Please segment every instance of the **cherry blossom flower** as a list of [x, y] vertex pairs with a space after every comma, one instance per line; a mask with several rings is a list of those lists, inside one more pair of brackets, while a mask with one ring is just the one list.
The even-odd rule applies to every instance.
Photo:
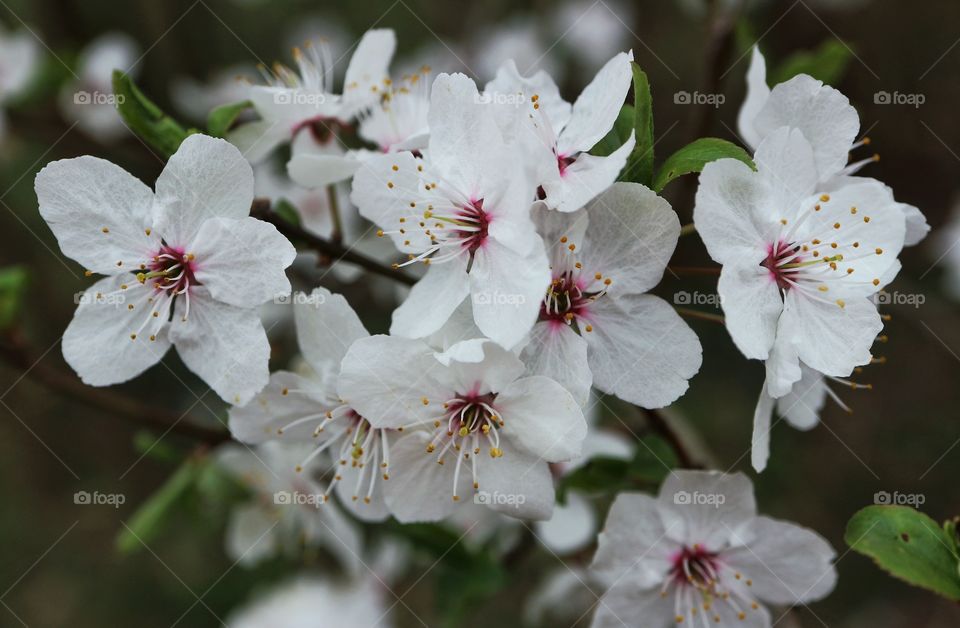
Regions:
[[537, 318], [539, 303], [550, 279], [545, 250], [530, 218], [530, 183], [525, 176], [517, 149], [505, 141], [494, 120], [493, 108], [480, 97], [473, 81], [463, 75], [439, 75], [431, 93], [429, 147], [421, 158], [408, 151], [371, 158], [355, 175], [351, 197], [361, 214], [379, 226], [383, 235], [389, 235], [399, 250], [409, 255], [408, 265], [420, 262], [430, 266], [425, 276], [413, 287], [407, 300], [394, 312], [391, 334], [419, 338], [439, 330], [464, 299], [471, 297], [476, 324], [486, 336], [509, 348], [525, 337]]
[[586, 430], [584, 418], [572, 396], [556, 382], [543, 376], [523, 377], [524, 366], [517, 357], [490, 340], [476, 339], [457, 343], [445, 352], [437, 353], [422, 341], [389, 336], [374, 336], [356, 341], [344, 357], [338, 393], [377, 429], [414, 429], [391, 447], [391, 481], [384, 486], [387, 507], [400, 522], [440, 520], [451, 514], [464, 497], [516, 518], [542, 519], [550, 516], [554, 501], [554, 490], [548, 464], [577, 458]]
[[314, 628], [321, 625], [343, 626], [353, 628], [392, 628], [394, 624], [388, 603], [393, 597], [386, 592], [384, 583], [371, 574], [355, 578], [345, 582], [310, 576], [302, 576], [281, 585], [228, 617], [225, 625], [229, 628]]
[[40, 212], [55, 235], [64, 254], [87, 267], [87, 274], [106, 275], [78, 298], [79, 306], [63, 337], [64, 358], [87, 385], [104, 386], [128, 381], [159, 361], [173, 344], [184, 363], [226, 401], [243, 404], [268, 382], [269, 345], [256, 307], [291, 290], [284, 272], [296, 255], [293, 246], [271, 225], [248, 216], [253, 196], [252, 169], [236, 148], [225, 141], [194, 134], [184, 141], [157, 179], [156, 192], [111, 162], [88, 156], [52, 162], [38, 174], [35, 183]]
[[[339, 127], [349, 123], [354, 116], [377, 101], [388, 77], [388, 68], [396, 46], [396, 37], [391, 29], [376, 29], [366, 32], [358, 44], [346, 70], [342, 94], [335, 93], [333, 84], [335, 64], [332, 54], [324, 42], [310, 43], [304, 49], [294, 48], [294, 59], [299, 67], [296, 71], [280, 64], [275, 65], [272, 73], [265, 73], [266, 85], [250, 85], [247, 95], [261, 119], [238, 127], [228, 135], [228, 139], [237, 145], [252, 162], [258, 162], [282, 143], [292, 141], [294, 156], [304, 151], [337, 156], [343, 152], [335, 136]], [[332, 160], [329, 165], [337, 165], [340, 161]]]
[[423, 67], [416, 73], [405, 76], [396, 84], [386, 79], [380, 98], [358, 113], [359, 124], [358, 135], [377, 150], [363, 148], [344, 151], [335, 150], [303, 150], [294, 155], [288, 165], [290, 176], [299, 184], [308, 188], [314, 188], [349, 179], [364, 162], [381, 153], [391, 153], [399, 151], [419, 151], [428, 145], [429, 67]]
[[8, 33], [0, 24], [0, 141], [2, 141], [6, 127], [6, 119], [3, 108], [7, 106], [11, 100], [22, 94], [36, 74], [40, 60], [40, 46], [36, 38], [25, 29], [14, 33]]
[[[872, 179], [858, 178], [851, 176], [880, 157], [876, 154], [847, 165], [848, 157], [853, 150], [870, 144], [869, 137], [855, 142], [859, 127], [859, 117], [847, 98], [839, 91], [807, 75], [801, 74], [770, 89], [767, 84], [765, 60], [758, 47], [754, 47], [747, 75], [747, 95], [738, 115], [738, 127], [741, 137], [752, 149], [756, 149], [765, 138], [782, 126], [795, 127], [803, 133], [813, 150], [822, 192], [831, 192], [843, 186]], [[895, 207], [904, 214], [906, 221], [905, 247], [920, 243], [930, 229], [925, 218], [918, 208], [904, 203], [895, 203]]]
[[786, 394], [801, 376], [800, 363], [833, 377], [847, 377], [855, 367], [870, 362], [870, 347], [882, 327], [881, 318], [869, 297], [893, 279], [900, 266], [896, 258], [902, 248], [905, 231], [903, 214], [892, 207], [895, 203], [887, 186], [866, 179], [828, 193], [818, 193], [819, 178], [813, 149], [801, 131], [783, 126], [763, 140], [755, 153], [756, 171], [736, 160], [724, 159], [707, 164], [701, 175], [694, 214], [695, 224], [712, 258], [723, 265], [718, 287], [727, 327], [737, 347], [749, 358], [766, 360], [767, 390], [776, 399]]
[[677, 470], [666, 479], [657, 498], [637, 493], [621, 493], [611, 508], [590, 570], [607, 584], [591, 625], [596, 628], [642, 625], [657, 628], [677, 625], [744, 626], [768, 628], [773, 624], [766, 604], [783, 605], [804, 604], [824, 598], [834, 588], [837, 575], [832, 562], [836, 554], [823, 537], [798, 525], [757, 515], [752, 487], [745, 475]]
[[570, 215], [538, 208], [533, 213], [550, 251], [552, 282], [543, 299], [539, 319], [521, 356], [531, 373], [549, 376], [568, 388], [581, 405], [585, 403], [591, 387], [649, 408], [665, 406], [677, 399], [688, 388], [688, 381], [700, 368], [702, 351], [698, 338], [668, 303], [656, 296], [644, 294], [659, 282], [679, 238], [680, 222], [668, 203], [643, 185], [632, 183], [616, 183], [586, 208]]
[[279, 555], [297, 557], [304, 544], [326, 547], [349, 572], [356, 573], [361, 567], [359, 556], [361, 541], [359, 532], [342, 512], [331, 506], [323, 504], [324, 487], [314, 479], [313, 473], [320, 470], [314, 465], [302, 472], [294, 472], [294, 465], [310, 450], [310, 445], [269, 442], [258, 446], [255, 450], [234, 444], [223, 445], [216, 452], [216, 462], [253, 493], [251, 500], [231, 511], [225, 539], [227, 553], [232, 559], [249, 566]]
[[529, 105], [529, 118], [521, 119], [522, 129], [518, 141], [525, 147], [526, 157], [534, 165], [537, 193], [549, 208], [565, 212], [575, 212], [612, 184], [617, 178], [635, 144], [634, 134], [617, 150], [605, 157], [591, 155], [587, 152], [612, 129], [631, 83], [632, 52], [622, 52], [610, 59], [583, 91], [572, 106], [563, 100], [549, 75], [542, 71], [530, 77], [522, 77], [512, 61], [502, 65], [494, 80], [486, 85], [484, 94], [518, 98]]
[[231, 408], [228, 424], [234, 437], [244, 443], [253, 444], [276, 440], [307, 444], [305, 457], [297, 463], [297, 469], [305, 468], [325, 452], [332, 454], [333, 476], [324, 494], [326, 499], [335, 489], [341, 502], [364, 520], [381, 520], [389, 516], [383, 501], [383, 483], [390, 478], [391, 441], [395, 439], [395, 430], [375, 427], [353, 406], [339, 398], [337, 391], [343, 357], [354, 342], [369, 336], [356, 314], [342, 296], [332, 294], [324, 288], [316, 288], [310, 295], [296, 294], [294, 308], [299, 346], [313, 372], [303, 375], [286, 371], [273, 372], [266, 388], [245, 406]]
[[108, 143], [127, 135], [127, 127], [117, 111], [117, 97], [113, 94], [112, 77], [114, 70], [120, 70], [135, 78], [141, 56], [140, 47], [134, 39], [122, 32], [112, 32], [100, 36], [83, 49], [78, 60], [77, 73], [80, 77], [74, 81], [68, 81], [61, 90], [59, 101], [60, 109], [66, 119], [77, 124], [80, 129], [96, 140]]

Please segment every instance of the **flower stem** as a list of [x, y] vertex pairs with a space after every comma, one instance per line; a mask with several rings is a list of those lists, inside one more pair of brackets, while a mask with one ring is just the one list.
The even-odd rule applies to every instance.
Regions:
[[691, 222], [682, 226], [680, 232], [680, 237], [685, 236], [693, 234], [696, 232], [695, 224]]

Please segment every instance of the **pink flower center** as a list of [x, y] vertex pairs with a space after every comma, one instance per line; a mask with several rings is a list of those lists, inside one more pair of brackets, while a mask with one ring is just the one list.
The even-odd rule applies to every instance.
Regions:
[[190, 287], [194, 285], [202, 285], [196, 278], [196, 262], [193, 254], [185, 253], [183, 247], [174, 247], [164, 244], [154, 256], [148, 266], [150, 272], [138, 274], [138, 278], [142, 283], [151, 282], [155, 291], [159, 292], [163, 291], [173, 296], [187, 293]]

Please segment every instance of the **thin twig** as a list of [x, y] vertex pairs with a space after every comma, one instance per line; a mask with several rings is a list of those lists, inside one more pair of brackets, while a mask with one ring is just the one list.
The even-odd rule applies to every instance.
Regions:
[[725, 324], [725, 318], [721, 315], [708, 313], [693, 309], [675, 306], [677, 313], [685, 317]]
[[667, 271], [675, 275], [694, 275], [719, 276], [721, 272], [721, 267], [702, 267], [680, 266], [671, 265], [667, 267]]
[[190, 417], [144, 403], [133, 397], [110, 389], [88, 387], [72, 374], [46, 364], [30, 349], [22, 333], [12, 332], [4, 335], [4, 341], [0, 346], [0, 354], [12, 365], [23, 371], [24, 375], [47, 389], [105, 412], [151, 428], [174, 432], [200, 441], [210, 445], [216, 445], [230, 439], [229, 431], [204, 427]]
[[328, 257], [335, 263], [341, 261], [357, 265], [371, 272], [408, 285], [413, 285], [417, 281], [412, 277], [404, 273], [333, 241], [315, 235], [285, 220], [270, 208], [270, 200], [263, 198], [255, 198], [251, 208], [251, 216], [274, 225], [279, 232], [291, 240], [300, 242], [324, 256]]

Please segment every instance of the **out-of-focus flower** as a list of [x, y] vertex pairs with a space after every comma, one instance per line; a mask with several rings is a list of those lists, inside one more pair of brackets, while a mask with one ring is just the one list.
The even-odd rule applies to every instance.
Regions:
[[252, 449], [233, 444], [221, 447], [216, 454], [217, 462], [253, 493], [250, 502], [234, 509], [230, 517], [225, 540], [227, 553], [232, 559], [249, 566], [268, 558], [284, 554], [295, 558], [305, 546], [322, 546], [332, 553], [350, 573], [357, 573], [361, 568], [361, 539], [358, 531], [344, 514], [333, 505], [323, 503], [324, 487], [315, 480], [314, 474], [321, 470], [314, 463], [298, 472], [293, 469], [312, 450], [311, 445], [268, 442]]
[[179, 76], [172, 80], [170, 93], [172, 101], [178, 109], [194, 120], [205, 121], [212, 110], [222, 105], [243, 101], [246, 97], [250, 82], [256, 74], [252, 67], [238, 65], [216, 72], [205, 83], [188, 76]]
[[253, 198], [253, 170], [237, 149], [225, 141], [198, 134], [186, 138], [156, 181], [156, 192], [115, 164], [89, 156], [52, 162], [37, 175], [35, 186], [41, 213], [56, 237], [64, 254], [85, 266], [89, 273], [108, 275], [78, 297], [79, 306], [63, 337], [63, 356], [85, 383], [99, 387], [127, 381], [157, 363], [173, 344], [184, 363], [229, 403], [244, 404], [268, 382], [269, 344], [257, 311], [259, 304], [291, 291], [284, 270], [295, 259], [295, 249], [273, 226], [248, 216]]
[[343, 583], [335, 583], [328, 579], [309, 576], [302, 576], [275, 589], [229, 617], [226, 623], [228, 628], [326, 628], [330, 626], [340, 626], [352, 628], [391, 628], [393, 624], [388, 603], [392, 598], [381, 581], [372, 576], [365, 576]]
[[12, 33], [6, 32], [0, 25], [0, 143], [6, 133], [6, 119], [3, 109], [10, 101], [18, 96], [26, 89], [36, 73], [40, 58], [39, 42], [25, 30]]
[[317, 287], [311, 294], [294, 294], [294, 308], [299, 346], [312, 371], [305, 376], [283, 370], [273, 373], [266, 388], [244, 406], [230, 409], [229, 425], [233, 436], [243, 442], [253, 444], [277, 440], [306, 444], [304, 457], [293, 465], [303, 470], [325, 452], [332, 453], [333, 476], [323, 496], [324, 500], [335, 489], [342, 503], [363, 520], [383, 520], [387, 515], [382, 486], [390, 477], [390, 442], [396, 438], [396, 430], [375, 428], [355, 407], [339, 398], [337, 391], [341, 370], [341, 360], [355, 341], [369, 336], [356, 314], [343, 297]]
[[837, 576], [832, 562], [836, 554], [824, 538], [807, 528], [757, 515], [751, 482], [743, 475], [677, 470], [666, 479], [657, 498], [637, 493], [621, 493], [611, 508], [590, 570], [609, 587], [598, 605], [592, 624], [594, 628], [635, 625], [663, 628], [680, 624], [717, 626], [724, 628], [743, 626], [769, 628], [772, 619], [764, 604], [787, 605], [812, 602], [825, 597], [834, 588]]
[[117, 110], [118, 98], [113, 92], [112, 76], [115, 69], [136, 77], [141, 48], [133, 38], [123, 32], [114, 32], [100, 36], [84, 48], [79, 57], [77, 69], [78, 80], [67, 82], [62, 88], [59, 100], [61, 112], [68, 121], [75, 122], [80, 129], [98, 141], [107, 142], [113, 141], [127, 133], [127, 128]]
[[298, 66], [297, 71], [276, 63], [271, 74], [263, 69], [267, 85], [249, 85], [245, 97], [252, 101], [260, 120], [240, 125], [228, 135], [228, 139], [237, 145], [250, 161], [259, 162], [283, 142], [291, 142], [294, 156], [303, 151], [337, 155], [343, 152], [335, 135], [339, 126], [348, 124], [358, 112], [367, 108], [379, 99], [389, 76], [388, 69], [396, 44], [394, 32], [388, 29], [375, 29], [367, 32], [360, 41], [347, 67], [342, 93], [336, 93], [334, 86], [334, 59], [325, 42], [312, 43], [303, 49], [294, 49], [294, 58]]

